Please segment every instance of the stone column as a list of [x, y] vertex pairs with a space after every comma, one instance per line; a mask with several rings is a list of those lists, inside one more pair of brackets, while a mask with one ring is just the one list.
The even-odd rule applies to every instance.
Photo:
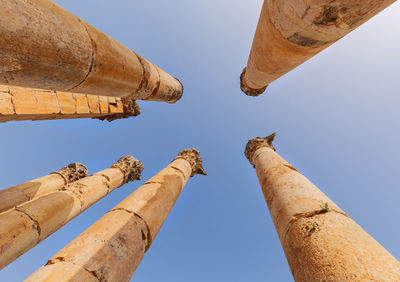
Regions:
[[34, 0], [30, 1], [10, 0], [0, 0], [0, 84], [88, 94], [121, 97], [129, 97], [136, 100], [148, 100], [174, 103], [182, 97], [183, 87], [179, 81], [123, 45], [62, 8], [50, 0]]
[[86, 167], [79, 163], [72, 163], [61, 169], [48, 175], [14, 186], [4, 190], [0, 191], [0, 213], [10, 209], [16, 206], [48, 193], [56, 191], [64, 187], [64, 186], [80, 179], [88, 176], [88, 171]]
[[48, 263], [33, 274], [25, 281], [129, 281], [131, 277], [143, 258], [145, 252], [150, 246], [175, 203], [189, 177], [195, 174], [205, 174], [199, 152], [193, 148], [181, 152], [176, 159], [164, 169], [139, 188], [53, 257]]
[[0, 122], [30, 120], [76, 119], [81, 118], [93, 118], [111, 121], [117, 119], [140, 115], [140, 109], [136, 101], [129, 98], [125, 98], [84, 94], [28, 88], [0, 85]]
[[332, 201], [292, 166], [277, 154], [272, 144], [275, 134], [268, 137], [252, 139], [248, 142], [245, 152], [246, 157], [255, 168], [268, 207], [295, 281], [400, 281], [400, 263]]
[[263, 93], [268, 84], [282, 76], [320, 52], [380, 12], [396, 0], [340, 0], [334, 1], [322, 0], [265, 0], [254, 38], [247, 66], [244, 70], [241, 77], [241, 88], [244, 93], [250, 96], [257, 96]]
[[108, 169], [103, 170], [95, 174], [76, 181], [57, 191], [47, 194], [0, 214], [0, 270], [4, 267], [46, 238], [102, 198], [115, 189], [130, 181], [140, 179], [140, 175], [143, 168], [142, 163], [129, 155], [119, 159], [119, 160]]

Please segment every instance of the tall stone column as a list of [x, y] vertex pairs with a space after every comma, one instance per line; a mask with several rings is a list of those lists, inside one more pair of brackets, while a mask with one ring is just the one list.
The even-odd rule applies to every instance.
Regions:
[[294, 278], [298, 281], [400, 281], [400, 263], [332, 201], [292, 166], [277, 154], [272, 144], [275, 134], [265, 138], [256, 138], [249, 141], [245, 151], [245, 155], [256, 170], [259, 181], [276, 229]]
[[88, 176], [88, 171], [86, 167], [79, 163], [72, 163], [67, 166], [59, 170], [48, 175], [14, 186], [4, 190], [0, 191], [0, 213], [10, 209], [16, 206], [48, 193], [56, 191], [64, 187], [64, 186], [80, 179]]
[[90, 176], [80, 179], [57, 191], [47, 194], [0, 214], [0, 270], [4, 267], [46, 238], [109, 193], [128, 182], [139, 179], [143, 167], [140, 161], [130, 156], [126, 156], [121, 158], [108, 169], [103, 170]]
[[254, 38], [247, 66], [244, 70], [241, 77], [241, 88], [244, 93], [250, 96], [257, 96], [263, 93], [268, 84], [287, 73], [323, 50], [380, 12], [396, 0], [339, 0], [335, 1], [321, 0], [265, 0]]
[[199, 152], [194, 149], [188, 149], [179, 153], [178, 157], [174, 160], [164, 169], [139, 188], [58, 253], [44, 266], [31, 275], [26, 281], [128, 281], [131, 277], [143, 258], [145, 252], [150, 246], [175, 203], [188, 179], [195, 174], [205, 174]]
[[123, 45], [62, 8], [50, 0], [33, 0], [29, 1], [11, 0], [0, 0], [0, 84], [42, 89], [98, 95], [121, 97], [129, 97], [135, 100], [148, 100], [174, 103], [182, 97], [183, 88], [180, 82], [176, 79]]

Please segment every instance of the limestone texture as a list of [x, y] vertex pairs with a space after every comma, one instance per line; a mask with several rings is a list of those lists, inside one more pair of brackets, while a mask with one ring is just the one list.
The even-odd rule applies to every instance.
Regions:
[[58, 171], [50, 174], [9, 188], [4, 190], [0, 191], [0, 213], [8, 210], [16, 206], [48, 193], [59, 190], [66, 185], [85, 177], [88, 175], [87, 167], [79, 163], [72, 163]]
[[[112, 168], [106, 169], [89, 176], [76, 181], [53, 192], [48, 193], [0, 214], [0, 270], [21, 255], [49, 236], [82, 212], [114, 190], [123, 185], [128, 181], [132, 181], [140, 178], [140, 174], [143, 168], [142, 164], [136, 159], [130, 156], [125, 156], [119, 160]], [[125, 164], [128, 162], [132, 165], [130, 167]], [[118, 165], [125, 167], [122, 170]]]
[[[194, 149], [188, 149], [181, 152], [169, 165], [140, 187], [124, 200], [49, 260], [47, 264], [36, 271], [25, 281], [82, 281], [86, 279], [96, 281], [129, 281], [166, 219], [183, 189], [188, 179], [193, 175], [193, 170], [200, 174], [205, 174], [199, 152]], [[92, 275], [88, 278], [88, 273]]]
[[129, 97], [136, 100], [148, 100], [174, 103], [182, 97], [183, 87], [179, 81], [138, 55], [128, 48], [67, 11], [50, 0], [34, 0], [30, 1], [10, 0], [1, 0], [0, 23], [0, 50], [0, 84], [33, 88], [98, 95], [121, 97]]
[[254, 166], [268, 207], [295, 281], [400, 281], [400, 263], [331, 200], [292, 166], [277, 154], [272, 146], [272, 141], [275, 135], [264, 138], [256, 138], [249, 141], [244, 154]]
[[76, 119], [81, 118], [93, 118], [111, 121], [116, 119], [125, 118], [140, 115], [140, 109], [136, 101], [131, 98], [126, 98], [103, 96], [66, 92], [35, 89], [12, 86], [0, 85], [0, 122], [30, 120]]
[[250, 96], [257, 96], [264, 92], [267, 86], [272, 82], [295, 68], [337, 41], [396, 1], [394, 0], [339, 0], [335, 1], [321, 0], [289, 0], [285, 1], [279, 0], [264, 0], [263, 6], [255, 34], [247, 66], [243, 71], [241, 77], [241, 88], [244, 93]]

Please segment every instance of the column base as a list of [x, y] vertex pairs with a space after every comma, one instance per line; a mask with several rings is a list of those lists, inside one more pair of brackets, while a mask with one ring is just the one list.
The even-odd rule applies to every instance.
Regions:
[[268, 85], [260, 89], [253, 89], [249, 87], [245, 84], [244, 77], [246, 70], [246, 68], [244, 68], [240, 77], [240, 87], [243, 92], [248, 96], [252, 96], [255, 97], [261, 95], [265, 91], [268, 86]]

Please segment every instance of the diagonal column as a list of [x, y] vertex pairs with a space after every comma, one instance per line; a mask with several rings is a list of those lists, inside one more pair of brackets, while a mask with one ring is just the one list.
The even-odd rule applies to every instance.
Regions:
[[14, 186], [4, 190], [0, 191], [0, 213], [10, 209], [16, 206], [48, 193], [56, 191], [64, 187], [64, 186], [80, 179], [88, 176], [88, 171], [86, 167], [79, 163], [72, 163], [67, 166], [57, 171], [45, 176]]
[[0, 85], [0, 122], [30, 120], [76, 119], [81, 118], [93, 118], [111, 121], [117, 119], [140, 115], [140, 109], [136, 101], [129, 98], [125, 98], [84, 94], [46, 90]]
[[321, 0], [264, 0], [263, 6], [250, 53], [247, 66], [241, 76], [241, 88], [244, 93], [250, 96], [257, 96], [263, 93], [268, 84], [279, 78], [337, 41], [397, 0], [339, 0], [335, 1]]
[[259, 181], [276, 229], [294, 278], [297, 281], [400, 281], [400, 263], [332, 201], [292, 166], [276, 153], [272, 145], [275, 134], [265, 138], [256, 138], [249, 141], [245, 151], [245, 155], [256, 170]]
[[129, 97], [135, 100], [148, 100], [174, 103], [182, 97], [183, 87], [178, 80], [157, 67], [128, 48], [90, 25], [49, 0], [34, 0], [30, 1], [10, 0], [0, 0], [0, 65], [0, 84], [42, 89], [120, 97]]
[[31, 275], [26, 281], [128, 281], [131, 277], [143, 258], [145, 252], [150, 246], [175, 203], [188, 179], [195, 174], [205, 174], [199, 152], [194, 149], [188, 149], [179, 153], [178, 157], [174, 160], [164, 169], [139, 188], [58, 253], [44, 266]]
[[109, 168], [74, 182], [63, 188], [57, 191], [47, 194], [0, 214], [0, 270], [46, 238], [109, 193], [128, 182], [140, 179], [140, 175], [143, 168], [141, 162], [130, 156], [126, 156], [121, 158]]

